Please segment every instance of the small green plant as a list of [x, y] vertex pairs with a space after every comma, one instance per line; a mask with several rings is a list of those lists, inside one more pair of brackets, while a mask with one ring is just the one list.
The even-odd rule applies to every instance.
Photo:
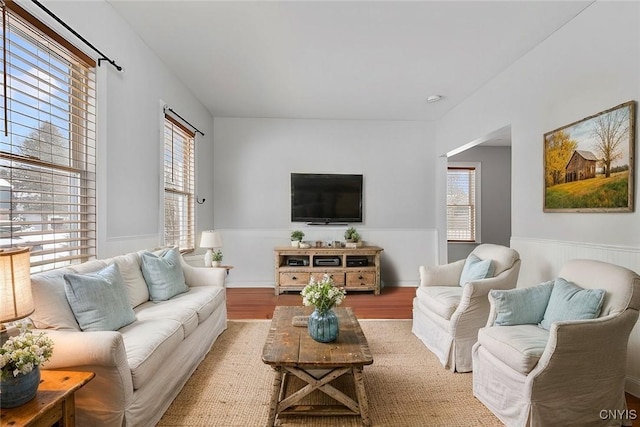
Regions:
[[216, 250], [215, 252], [214, 250], [212, 257], [212, 261], [218, 262], [222, 261], [223, 257], [221, 250]]
[[344, 236], [345, 240], [353, 242], [359, 242], [361, 237], [354, 227], [349, 227], [345, 232]]
[[291, 241], [302, 241], [305, 235], [304, 232], [303, 232], [299, 230], [295, 230], [291, 232]]

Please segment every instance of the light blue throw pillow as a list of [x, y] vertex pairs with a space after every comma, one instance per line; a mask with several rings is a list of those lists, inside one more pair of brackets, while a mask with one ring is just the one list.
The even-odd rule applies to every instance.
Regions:
[[494, 324], [498, 326], [503, 326], [527, 324], [532, 324], [537, 325], [542, 321], [550, 298], [554, 283], [553, 280], [530, 287], [505, 290], [491, 290], [490, 294], [493, 299], [496, 312], [496, 317]]
[[549, 330], [553, 322], [567, 320], [592, 319], [598, 317], [601, 309], [605, 293], [604, 289], [584, 289], [573, 283], [569, 282], [562, 278], [557, 278], [554, 285], [545, 314], [540, 324], [542, 328]]
[[142, 272], [149, 291], [151, 301], [162, 301], [170, 299], [174, 296], [187, 291], [188, 287], [185, 282], [184, 276], [180, 261], [181, 256], [177, 248], [172, 248], [162, 252], [158, 255], [150, 252], [144, 252], [141, 254], [142, 262]]
[[494, 268], [492, 260], [482, 260], [472, 253], [467, 258], [460, 278], [459, 285], [464, 286], [467, 282], [486, 278], [493, 277]]
[[97, 272], [89, 274], [63, 274], [65, 282], [64, 289], [68, 302], [80, 327], [84, 331], [115, 331], [135, 321], [135, 314], [129, 302], [124, 282], [117, 264], [112, 264]]

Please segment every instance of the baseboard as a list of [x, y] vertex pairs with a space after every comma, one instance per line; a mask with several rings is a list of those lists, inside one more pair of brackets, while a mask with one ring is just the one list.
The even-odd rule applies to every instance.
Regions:
[[640, 381], [636, 378], [631, 377], [627, 376], [625, 380], [625, 391], [630, 394], [636, 397], [640, 398]]

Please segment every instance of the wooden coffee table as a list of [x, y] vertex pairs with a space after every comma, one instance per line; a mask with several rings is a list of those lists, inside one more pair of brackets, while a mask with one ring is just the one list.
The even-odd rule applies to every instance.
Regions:
[[[368, 408], [368, 402], [363, 379], [363, 367], [374, 362], [365, 336], [355, 316], [350, 308], [338, 308], [334, 310], [339, 319], [339, 335], [336, 341], [329, 343], [318, 343], [309, 336], [307, 327], [294, 326], [292, 322], [293, 316], [310, 315], [312, 308], [277, 306], [274, 312], [269, 333], [263, 349], [262, 360], [276, 371], [267, 426], [274, 426], [280, 416], [287, 415], [331, 416], [340, 415], [353, 415], [360, 416], [364, 425], [371, 425]], [[354, 399], [330, 384], [344, 374], [352, 374], [356, 398]], [[331, 398], [339, 404], [302, 404], [302, 400], [317, 389]], [[302, 388], [287, 395], [288, 381], [291, 374], [306, 383]]]

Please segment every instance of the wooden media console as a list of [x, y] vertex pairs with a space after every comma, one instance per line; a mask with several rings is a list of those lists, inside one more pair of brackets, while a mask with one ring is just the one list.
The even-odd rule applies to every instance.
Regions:
[[292, 247], [278, 247], [274, 249], [275, 259], [275, 295], [290, 291], [300, 291], [308, 284], [311, 277], [320, 280], [324, 274], [330, 274], [336, 286], [343, 287], [348, 291], [373, 291], [376, 295], [380, 294], [381, 283], [380, 274], [380, 259], [382, 248], [375, 246], [364, 246], [357, 248], [334, 248], [328, 247], [303, 249]]

